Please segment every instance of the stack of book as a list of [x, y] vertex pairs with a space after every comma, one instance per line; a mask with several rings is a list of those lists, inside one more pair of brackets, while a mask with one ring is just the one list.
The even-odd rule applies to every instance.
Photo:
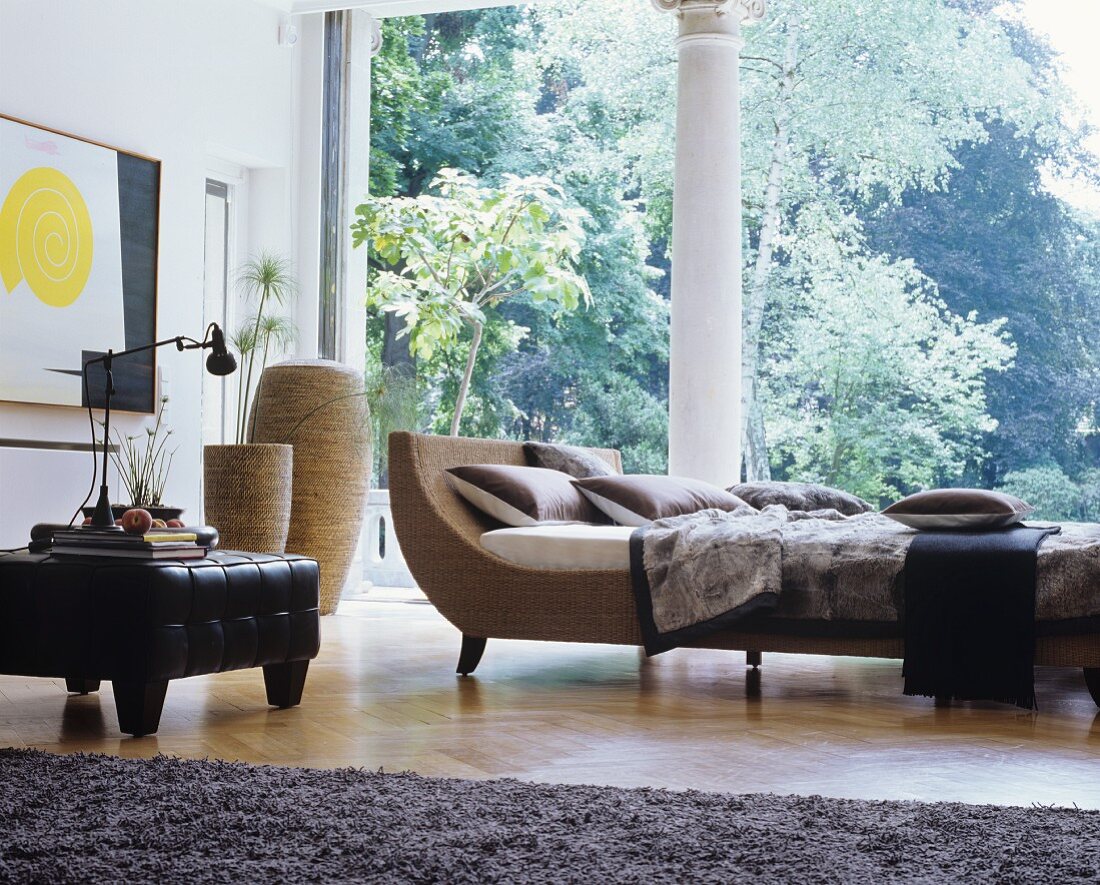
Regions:
[[85, 527], [56, 531], [53, 537], [52, 554], [62, 556], [124, 558], [150, 560], [167, 559], [198, 559], [206, 556], [207, 548], [196, 543], [197, 537], [193, 532], [175, 529], [153, 529], [143, 535]]

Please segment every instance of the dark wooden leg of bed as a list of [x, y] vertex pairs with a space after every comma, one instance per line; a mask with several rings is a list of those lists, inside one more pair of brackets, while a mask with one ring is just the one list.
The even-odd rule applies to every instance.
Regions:
[[1089, 668], [1087, 667], [1083, 669], [1086, 685], [1092, 698], [1097, 705], [1100, 706], [1100, 668]]
[[746, 665], [755, 669], [760, 667], [762, 662], [762, 653], [759, 651], [746, 651]]
[[462, 643], [459, 660], [456, 672], [466, 677], [475, 670], [485, 650], [487, 639], [468, 636], [463, 634]]

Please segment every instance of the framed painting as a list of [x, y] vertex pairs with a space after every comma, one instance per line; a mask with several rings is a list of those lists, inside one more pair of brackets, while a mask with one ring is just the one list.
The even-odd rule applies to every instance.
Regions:
[[[154, 341], [156, 333], [158, 240], [161, 167], [159, 161], [0, 114], [0, 401], [70, 406], [103, 406], [105, 379], [101, 365], [89, 368], [88, 396], [81, 377], [84, 362], [109, 350], [121, 350]], [[149, 413], [156, 409], [155, 357], [152, 351], [115, 362], [113, 409]]]

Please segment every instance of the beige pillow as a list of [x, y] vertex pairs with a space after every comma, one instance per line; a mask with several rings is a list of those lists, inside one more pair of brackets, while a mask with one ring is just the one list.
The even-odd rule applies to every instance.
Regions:
[[640, 526], [657, 519], [693, 513], [705, 509], [717, 509], [729, 511], [748, 506], [742, 499], [718, 487], [700, 480], [659, 475], [616, 475], [605, 477], [594, 477], [574, 480], [574, 484], [599, 509], [619, 525]]
[[1020, 499], [1006, 493], [976, 489], [953, 488], [925, 491], [911, 495], [889, 506], [882, 514], [915, 529], [972, 529], [1005, 527], [1019, 522], [1033, 511], [1033, 507]]
[[527, 527], [547, 523], [573, 522], [606, 523], [606, 519], [573, 485], [569, 475], [559, 471], [533, 467], [488, 464], [455, 467], [445, 471], [449, 483], [456, 492], [476, 508], [508, 526]]

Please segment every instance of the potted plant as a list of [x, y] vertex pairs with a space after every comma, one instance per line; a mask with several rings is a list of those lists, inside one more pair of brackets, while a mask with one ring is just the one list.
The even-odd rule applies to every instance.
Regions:
[[[160, 399], [154, 427], [146, 427], [143, 434], [122, 435], [116, 428], [112, 434], [117, 450], [111, 456], [126, 494], [129, 504], [112, 504], [113, 517], [118, 520], [126, 510], [139, 507], [148, 511], [153, 518], [165, 521], [179, 518], [184, 509], [163, 505], [163, 495], [176, 449], [166, 448], [173, 431], [164, 424], [163, 410], [169, 399], [165, 396]], [[95, 510], [94, 506], [83, 507], [84, 517], [91, 517]]]
[[296, 332], [292, 320], [276, 311], [291, 299], [298, 288], [287, 259], [265, 252], [246, 263], [239, 274], [239, 283], [248, 302], [255, 303], [255, 312], [238, 329], [230, 341], [239, 354], [236, 431], [234, 444], [204, 446], [204, 493], [206, 521], [220, 530], [222, 547], [262, 552], [283, 552], [290, 521], [294, 450], [290, 444], [251, 443], [249, 405], [253, 398], [253, 382], [258, 383], [270, 354], [292, 345]]

